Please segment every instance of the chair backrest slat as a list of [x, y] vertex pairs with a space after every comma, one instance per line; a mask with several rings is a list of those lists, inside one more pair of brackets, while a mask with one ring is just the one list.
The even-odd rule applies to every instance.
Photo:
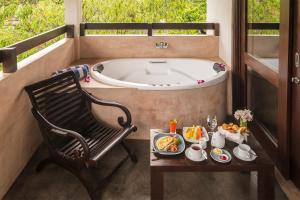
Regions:
[[38, 89], [34, 91], [33, 92], [34, 96], [35, 95], [39, 93], [41, 93], [55, 87], [60, 86], [62, 85], [62, 81], [64, 83], [72, 82], [71, 83], [73, 82], [73, 77], [67, 77], [63, 79], [58, 82], [56, 82], [47, 86], [40, 88], [42, 89]]
[[74, 72], [69, 71], [48, 79], [25, 87], [25, 89], [29, 95], [31, 101], [34, 108], [38, 111], [49, 121], [57, 126], [65, 128], [70, 128], [70, 126], [74, 125], [74, 121], [86, 110], [87, 104], [81, 92], [81, 88], [79, 83], [75, 76]]

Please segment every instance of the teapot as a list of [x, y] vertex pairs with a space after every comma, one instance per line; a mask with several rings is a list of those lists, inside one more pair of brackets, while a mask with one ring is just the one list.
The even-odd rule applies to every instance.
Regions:
[[213, 147], [222, 148], [225, 146], [225, 135], [217, 131], [218, 132], [214, 132], [212, 136], [211, 142], [211, 146]]

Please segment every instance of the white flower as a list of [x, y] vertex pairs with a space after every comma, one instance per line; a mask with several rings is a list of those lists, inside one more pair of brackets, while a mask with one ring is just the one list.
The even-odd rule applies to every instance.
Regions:
[[245, 110], [238, 110], [234, 113], [234, 117], [238, 120], [242, 119], [243, 121], [247, 121], [249, 122], [253, 120], [253, 116], [251, 111], [247, 109], [243, 109]]

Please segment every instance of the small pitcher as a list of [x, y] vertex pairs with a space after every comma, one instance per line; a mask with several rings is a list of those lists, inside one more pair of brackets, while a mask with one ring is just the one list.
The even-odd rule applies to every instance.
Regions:
[[211, 142], [211, 146], [213, 147], [222, 148], [225, 146], [225, 135], [224, 135], [217, 131], [218, 132], [214, 132], [212, 136]]

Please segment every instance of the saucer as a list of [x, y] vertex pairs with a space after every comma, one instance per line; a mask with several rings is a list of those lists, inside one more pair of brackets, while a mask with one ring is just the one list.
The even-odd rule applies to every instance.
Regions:
[[[214, 161], [215, 160], [216, 162], [223, 163], [229, 163], [231, 161], [232, 157], [231, 155], [227, 150], [223, 149], [222, 148], [222, 153], [219, 155], [216, 154], [212, 151], [214, 150], [211, 150], [210, 155]], [[227, 157], [227, 160], [223, 160], [219, 158], [221, 157], [219, 156], [224, 155]]]
[[203, 150], [203, 155], [201, 159], [196, 159], [196, 160], [191, 158], [189, 155], [190, 148], [187, 148], [185, 152], [185, 155], [189, 160], [197, 162], [200, 162], [206, 159], [204, 158], [207, 157], [207, 154], [205, 150]]
[[240, 157], [242, 156], [238, 155], [237, 150], [238, 152], [238, 146], [233, 149], [233, 154], [239, 159], [245, 161], [252, 161], [256, 159], [256, 156], [253, 156], [257, 154], [251, 149], [250, 152], [250, 157], [249, 158], [245, 157]]

